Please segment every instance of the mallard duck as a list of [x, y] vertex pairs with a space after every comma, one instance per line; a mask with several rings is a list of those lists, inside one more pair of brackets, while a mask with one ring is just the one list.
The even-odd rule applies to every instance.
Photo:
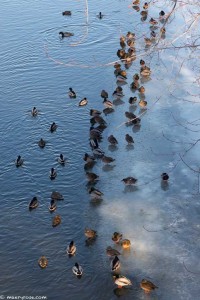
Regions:
[[122, 288], [124, 286], [128, 286], [132, 285], [131, 281], [126, 277], [122, 275], [117, 275], [119, 274], [113, 276], [115, 284], [119, 287], [117, 288]]
[[48, 263], [48, 261], [46, 257], [45, 256], [41, 256], [38, 261], [39, 266], [42, 268], [42, 269], [47, 267]]
[[76, 94], [74, 90], [71, 88], [69, 88], [69, 90], [68, 94], [70, 98], [76, 98]]
[[117, 256], [122, 254], [117, 250], [113, 248], [110, 246], [108, 246], [106, 250], [106, 253], [107, 255], [112, 257], [113, 256]]
[[154, 40], [156, 37], [156, 33], [153, 29], [150, 34], [150, 35]]
[[142, 279], [141, 284], [140, 282], [140, 286], [144, 291], [144, 292], [148, 294], [149, 293], [153, 290], [157, 288], [158, 288], [155, 284], [150, 281], [146, 280], [147, 279]]
[[149, 21], [150, 24], [153, 25], [157, 25], [158, 23], [155, 19], [151, 18]]
[[103, 15], [100, 11], [97, 17], [100, 19], [104, 18], [103, 17]]
[[99, 146], [97, 138], [90, 138], [89, 142], [90, 140], [90, 147], [93, 149], [91, 150], [98, 148]]
[[50, 177], [51, 180], [55, 179], [57, 175], [57, 173], [55, 169], [53, 168], [51, 168], [49, 177]]
[[85, 228], [85, 231], [84, 232], [86, 237], [91, 239], [95, 239], [97, 236], [97, 232], [94, 230], [89, 228]]
[[126, 35], [126, 39], [128, 40], [136, 38], [135, 37], [135, 33], [128, 31]]
[[64, 165], [66, 160], [63, 155], [64, 154], [60, 154], [59, 159], [58, 157], [58, 162], [62, 165]]
[[142, 58], [140, 61], [140, 65], [141, 67], [145, 67], [146, 64], [144, 60]]
[[57, 207], [56, 206], [56, 201], [55, 200], [51, 200], [49, 208], [50, 213], [51, 212], [55, 211]]
[[38, 145], [40, 148], [44, 148], [46, 144], [46, 141], [41, 138], [38, 143]]
[[115, 272], [116, 271], [120, 268], [120, 261], [118, 257], [116, 255], [113, 260], [111, 262], [111, 271]]
[[94, 126], [91, 126], [90, 129], [89, 136], [90, 134], [90, 139], [97, 139], [99, 142], [102, 138], [102, 132], [98, 129], [94, 128]]
[[94, 155], [101, 157], [101, 156], [105, 154], [105, 153], [100, 147], [96, 147], [92, 149]]
[[120, 65], [117, 61], [116, 63], [115, 61], [114, 68], [117, 69], [121, 68], [121, 63]]
[[119, 74], [116, 75], [116, 78], [118, 82], [125, 83], [127, 78], [126, 76], [126, 72], [124, 71], [120, 71]]
[[140, 78], [138, 73], [135, 73], [133, 76], [133, 80], [136, 81], [138, 81]]
[[79, 102], [78, 106], [86, 106], [88, 102], [87, 98], [86, 97], [84, 98]]
[[111, 163], [115, 161], [116, 160], [111, 157], [105, 156], [105, 154], [102, 158], [102, 162], [106, 163], [107, 164]]
[[101, 96], [103, 99], [107, 99], [108, 97], [108, 93], [104, 90], [101, 91]]
[[99, 176], [94, 173], [90, 172], [86, 172], [86, 176], [87, 176], [89, 182], [94, 182], [99, 179]]
[[163, 20], [165, 17], [165, 13], [162, 9], [159, 13], [159, 20]]
[[108, 101], [105, 97], [103, 103], [106, 108], [112, 108], [113, 107], [113, 103], [109, 100]]
[[132, 4], [135, 5], [139, 5], [140, 4], [140, 0], [134, 0]]
[[121, 180], [122, 181], [126, 184], [124, 185], [134, 185], [137, 181], [138, 180], [133, 177], [130, 176]]
[[91, 187], [89, 191], [89, 193], [92, 199], [102, 199], [102, 197], [104, 194], [99, 190], [93, 187]]
[[142, 17], [146, 17], [148, 15], [148, 11], [141, 11], [140, 13]]
[[162, 27], [160, 30], [160, 32], [163, 36], [166, 32], [166, 31], [165, 27]]
[[112, 236], [112, 240], [116, 243], [119, 243], [122, 238], [122, 234], [118, 232], [114, 232]]
[[136, 5], [133, 5], [132, 8], [138, 12], [139, 10], [140, 12], [140, 7]]
[[132, 119], [136, 118], [136, 115], [134, 113], [126, 111], [125, 114], [126, 117], [131, 120]]
[[92, 156], [87, 153], [86, 152], [83, 158], [84, 161], [89, 162], [94, 162], [95, 160], [94, 156]]
[[106, 121], [99, 115], [95, 115], [97, 116], [92, 117], [90, 120], [91, 125], [95, 125], [97, 123], [101, 125], [106, 125]]
[[53, 218], [52, 223], [52, 227], [56, 227], [57, 226], [61, 223], [61, 219], [60, 215], [57, 215]]
[[56, 131], [57, 127], [56, 123], [54, 122], [53, 122], [50, 127], [50, 131], [52, 132]]
[[134, 142], [133, 138], [131, 138], [133, 137], [128, 134], [125, 135], [125, 140], [126, 140], [128, 144], [133, 144]]
[[124, 49], [118, 49], [117, 54], [117, 56], [121, 59], [123, 59], [126, 53]]
[[63, 14], [61, 15], [66, 16], [71, 16], [72, 15], [71, 11], [65, 11], [61, 13]]
[[64, 198], [62, 194], [56, 191], [53, 191], [51, 195], [51, 199], [54, 200], [64, 200]]
[[135, 41], [131, 39], [127, 40], [127, 45], [130, 47], [134, 47], [135, 43]]
[[143, 77], [149, 77], [151, 75], [151, 71], [149, 67], [144, 67], [146, 68], [141, 68], [140, 73]]
[[140, 125], [141, 121], [141, 119], [137, 117], [136, 118], [131, 120], [129, 123], [130, 125], [130, 123], [136, 126], [139, 125]]
[[142, 108], [146, 108], [147, 104], [147, 101], [143, 100], [140, 100], [139, 102], [139, 106]]
[[153, 41], [149, 38], [147, 38], [145, 37], [144, 39], [146, 46], [151, 46], [152, 42]]
[[126, 47], [126, 43], [124, 37], [122, 37], [124, 38], [120, 37], [120, 44], [121, 48], [125, 48]]
[[142, 86], [138, 88], [139, 93], [144, 94], [145, 93], [145, 89], [144, 86]]
[[131, 244], [130, 240], [126, 239], [125, 239], [120, 242], [122, 247], [122, 248], [126, 249], [130, 248]]
[[137, 97], [130, 97], [128, 102], [129, 102], [130, 105], [132, 105], [136, 103], [137, 101]]
[[16, 167], [18, 167], [22, 166], [23, 162], [23, 161], [20, 155], [19, 155], [16, 160], [15, 163]]
[[71, 256], [75, 254], [76, 250], [76, 245], [75, 247], [74, 241], [71, 241], [69, 245], [69, 247], [68, 245], [66, 252], [67, 250], [67, 254], [71, 255]]
[[143, 6], [143, 9], [148, 9], [149, 5], [146, 1]]
[[29, 210], [31, 210], [37, 208], [39, 204], [37, 197], [34, 196], [29, 205]]
[[103, 113], [107, 116], [109, 114], [113, 113], [115, 110], [111, 107], [105, 107], [107, 108], [103, 109]]
[[139, 82], [137, 81], [133, 81], [130, 86], [131, 89], [133, 90], [137, 90], [139, 86]]
[[89, 161], [91, 162], [86, 162], [84, 166], [84, 170], [87, 170], [85, 171], [92, 169], [94, 166], [96, 162], [94, 161]]
[[112, 135], [111, 134], [108, 138], [108, 142], [112, 145], [117, 145], [118, 143], [117, 139]]
[[74, 33], [68, 32], [59, 32], [59, 35], [61, 35], [61, 38], [74, 36]]
[[81, 277], [83, 273], [83, 268], [77, 263], [76, 262], [73, 268], [72, 267], [72, 271], [77, 277]]
[[164, 181], [168, 181], [169, 177], [170, 176], [166, 173], [162, 173], [161, 176], [162, 180]]
[[121, 97], [125, 96], [123, 95], [123, 91], [122, 87], [118, 86], [113, 93], [113, 96]]
[[33, 117], [34, 117], [38, 115], [38, 111], [35, 106], [34, 108], [33, 106], [31, 113]]

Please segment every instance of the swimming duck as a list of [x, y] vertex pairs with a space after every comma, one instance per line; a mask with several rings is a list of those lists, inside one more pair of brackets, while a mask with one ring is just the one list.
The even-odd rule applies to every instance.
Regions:
[[68, 94], [70, 98], [76, 98], [76, 94], [74, 90], [71, 88], [69, 88], [69, 90]]
[[46, 268], [48, 264], [48, 261], [46, 257], [45, 256], [41, 256], [38, 261], [39, 266], [42, 268]]
[[91, 198], [96, 199], [102, 199], [102, 197], [104, 194], [99, 190], [93, 187], [91, 187], [89, 191], [89, 193], [91, 197]]
[[153, 290], [157, 288], [158, 288], [155, 284], [150, 281], [149, 281], [145, 279], [143, 279], [140, 284], [140, 286], [144, 291], [144, 292], [148, 294]]
[[113, 113], [115, 110], [111, 107], [105, 107], [107, 108], [103, 109], [103, 113], [107, 116], [109, 114]]
[[160, 30], [160, 32], [163, 36], [166, 32], [166, 31], [165, 27], [162, 27]]
[[140, 78], [138, 73], [135, 73], [133, 76], [133, 80], [136, 81], [138, 81]]
[[158, 23], [155, 19], [151, 18], [149, 21], [150, 24], [153, 25], [157, 25]]
[[53, 218], [52, 223], [52, 227], [56, 227], [57, 226], [61, 223], [61, 219], [60, 215], [57, 215]]
[[123, 91], [122, 87], [118, 86], [113, 93], [113, 96], [121, 97], [125, 95], [123, 95]]
[[112, 236], [112, 240], [116, 243], [119, 243], [122, 238], [122, 234], [118, 232], [114, 232]]
[[86, 97], [84, 98], [80, 101], [78, 106], [83, 106], [87, 105], [88, 101]]
[[50, 127], [50, 131], [52, 132], [56, 131], [57, 127], [56, 123], [54, 122], [53, 122]]
[[126, 239], [125, 239], [120, 242], [122, 247], [122, 248], [126, 249], [130, 248], [131, 244], [130, 240]]
[[127, 76], [126, 71], [122, 70], [120, 70], [116, 76], [117, 80], [118, 81], [124, 83], [126, 82]]
[[165, 13], [162, 9], [159, 13], [159, 20], [163, 20], [165, 17]]
[[105, 154], [102, 158], [102, 162], [106, 163], [107, 164], [111, 163], [115, 161], [116, 160], [111, 157], [105, 156]]
[[117, 275], [119, 274], [113, 276], [113, 277], [115, 281], [114, 280], [115, 284], [119, 287], [117, 288], [122, 288], [124, 286], [128, 286], [132, 285], [131, 281], [126, 277], [122, 275]]
[[23, 161], [20, 155], [19, 155], [16, 160], [15, 163], [16, 167], [18, 167], [22, 166], [23, 162]]
[[95, 117], [93, 116], [101, 115], [101, 111], [99, 111], [95, 109], [90, 109], [90, 116], [92, 116]]
[[111, 271], [115, 272], [116, 271], [120, 268], [120, 261], [118, 257], [116, 255], [113, 260], [111, 262]]
[[128, 40], [136, 38], [135, 37], [135, 33], [128, 31], [126, 35], [126, 39]]
[[103, 103], [106, 108], [112, 108], [113, 107], [113, 103], [109, 100], [108, 101], [105, 97]]
[[94, 147], [92, 150], [94, 155], [101, 157], [101, 156], [105, 154], [105, 152], [99, 147]]
[[142, 86], [138, 88], [139, 93], [144, 94], [145, 93], [145, 89], [144, 86]]
[[74, 33], [68, 32], [59, 32], [59, 35], [61, 35], [61, 38], [74, 36]]
[[38, 115], [38, 109], [37, 111], [36, 107], [33, 107], [32, 111], [31, 112], [32, 116], [34, 117]]
[[59, 159], [58, 157], [58, 162], [62, 165], [64, 165], [66, 160], [63, 155], [64, 154], [60, 154]]
[[148, 13], [148, 11], [141, 11], [140, 13], [142, 17], [147, 17]]
[[130, 176], [121, 180], [122, 181], [126, 184], [124, 185], [134, 185], [137, 181], [138, 180], [133, 177]]
[[55, 169], [53, 168], [51, 168], [50, 175], [49, 176], [51, 180], [55, 179], [57, 175], [57, 173]]
[[135, 5], [139, 5], [140, 4], [140, 0], [135, 0], [135, 2], [134, 0], [132, 4]]
[[121, 63], [120, 65], [117, 61], [116, 63], [115, 61], [114, 68], [117, 69], [121, 68]]
[[37, 208], [39, 204], [37, 197], [34, 196], [29, 205], [29, 210], [31, 210]]
[[143, 9], [148, 9], [149, 5], [146, 1], [143, 6]]
[[111, 134], [108, 138], [108, 142], [112, 145], [117, 145], [118, 143], [117, 139], [112, 135]]
[[76, 247], [74, 243], [74, 241], [71, 241], [69, 245], [69, 247], [68, 245], [66, 252], [67, 250], [67, 254], [71, 255], [70, 256], [74, 255], [76, 251]]
[[72, 271], [77, 277], [81, 277], [83, 273], [83, 268], [77, 263], [76, 262], [73, 268], [72, 267]]
[[40, 148], [44, 148], [46, 144], [46, 141], [41, 138], [38, 143], [38, 144]]
[[126, 46], [126, 45], [124, 37], [120, 37], [120, 44], [121, 48], [125, 48]]
[[55, 200], [51, 200], [49, 208], [50, 213], [51, 212], [55, 211], [57, 207], [56, 206], [56, 201]]
[[131, 138], [133, 137], [128, 134], [126, 134], [125, 139], [126, 140], [128, 144], [133, 144], [134, 142], [133, 138]]
[[137, 90], [139, 86], [139, 82], [137, 81], [133, 81], [130, 86], [131, 89], [133, 90]]
[[90, 172], [86, 172], [86, 176], [87, 176], [89, 182], [94, 182], [99, 179], [99, 176], [94, 173]]
[[117, 54], [117, 56], [121, 59], [123, 59], [124, 58], [126, 53], [125, 50], [122, 49], [118, 49]]
[[101, 96], [104, 100], [106, 98], [107, 100], [108, 96], [108, 93], [104, 90], [101, 91]]
[[85, 171], [92, 169], [94, 166], [96, 162], [94, 161], [89, 161], [91, 162], [86, 162], [84, 166], [84, 170], [87, 170]]
[[149, 67], [145, 66], [144, 68], [141, 68], [140, 73], [143, 77], [149, 77], [151, 75], [151, 71]]
[[86, 152], [83, 158], [84, 161], [89, 162], [94, 162], [95, 160], [94, 156], [92, 156], [87, 153]]
[[130, 97], [128, 102], [129, 102], [130, 105], [132, 105], [136, 103], [137, 101], [137, 97]]
[[135, 43], [135, 41], [131, 39], [127, 40], [127, 45], [130, 47], [134, 47]]
[[139, 106], [142, 108], [146, 108], [147, 104], [147, 101], [143, 100], [140, 100], [139, 102]]
[[100, 12], [99, 11], [98, 18], [100, 19], [104, 18], [103, 17], [102, 13]]
[[168, 181], [169, 177], [170, 176], [166, 173], [162, 173], [161, 176], [162, 180], [164, 181]]
[[95, 239], [97, 236], [97, 232], [94, 230], [89, 228], [85, 228], [85, 231], [84, 232], [86, 237], [91, 239]]
[[64, 200], [64, 198], [62, 194], [56, 191], [53, 191], [51, 195], [51, 199], [54, 200]]
[[66, 11], [62, 12], [62, 15], [65, 16], [71, 16], [72, 12], [71, 14], [71, 11]]
[[106, 254], [109, 256], [117, 256], [122, 254], [119, 252], [119, 251], [115, 249], [110, 246], [108, 246], [106, 250]]
[[134, 113], [130, 112], [126, 111], [128, 112], [125, 112], [125, 116], [129, 119], [133, 119], [137, 117], [136, 116]]

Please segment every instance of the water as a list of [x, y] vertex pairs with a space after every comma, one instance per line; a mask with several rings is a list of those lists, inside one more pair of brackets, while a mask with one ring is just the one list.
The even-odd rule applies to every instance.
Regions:
[[[149, 24], [140, 22], [140, 14], [131, 9], [128, 1], [88, 2], [89, 16], [88, 25], [84, 1], [66, 2], [32, 1], [11, 1], [3, 0], [1, 4], [2, 29], [1, 34], [0, 64], [1, 78], [0, 88], [1, 96], [1, 196], [2, 200], [1, 215], [1, 293], [5, 295], [44, 295], [51, 299], [116, 299], [116, 290], [110, 271], [110, 261], [105, 252], [106, 246], [114, 246], [111, 238], [114, 231], [122, 232], [124, 237], [131, 240], [132, 246], [130, 251], [121, 251], [121, 273], [131, 279], [134, 287], [123, 291], [122, 299], [199, 299], [199, 211], [198, 175], [189, 168], [198, 169], [199, 144], [191, 146], [198, 138], [199, 100], [196, 79], [197, 64], [195, 58], [197, 51], [191, 56], [191, 49], [169, 49], [158, 53], [144, 50], [143, 34], [149, 35]], [[100, 205], [91, 203], [87, 190], [83, 158], [84, 152], [90, 152], [88, 137], [90, 108], [103, 109], [100, 93], [103, 88], [111, 95], [116, 87], [112, 64], [117, 58], [116, 52], [119, 47], [119, 37], [129, 30], [134, 31], [137, 37], [137, 59], [128, 70], [128, 84], [123, 86], [125, 97], [115, 105], [115, 112], [105, 118], [108, 124], [101, 146], [107, 155], [117, 159], [112, 168], [104, 165], [99, 159], [93, 171], [101, 177], [96, 187], [104, 192], [104, 199]], [[139, 61], [142, 57], [152, 69], [152, 80], [145, 84], [148, 107], [147, 113], [143, 115], [140, 129], [125, 126], [124, 112], [129, 110], [128, 98], [134, 95], [129, 88], [134, 73], [139, 72]], [[176, 12], [167, 28], [166, 39], [159, 44], [166, 47], [183, 31], [184, 17], [189, 20], [187, 6]], [[160, 288], [149, 296], [145, 295], [138, 285], [143, 277], [154, 282]], [[64, 201], [58, 201], [56, 213], [50, 214], [48, 210], [52, 190], [60, 191], [64, 196]], [[163, 6], [168, 13], [175, 2], [163, 1], [150, 7], [148, 15], [157, 16]], [[97, 230], [99, 236], [93, 245], [86, 247], [84, 232], [86, 226]], [[139, 178], [136, 189], [125, 188], [120, 179], [129, 176]], [[78, 280], [72, 273], [71, 268], [77, 260], [85, 270], [82, 279]], [[69, 259], [66, 253], [66, 247], [73, 238], [77, 247], [76, 257]], [[40, 207], [29, 213], [28, 205], [33, 196], [38, 196]], [[107, 138], [111, 133], [120, 141], [116, 150], [108, 146]], [[37, 262], [41, 255], [48, 257], [49, 265], [44, 271], [39, 268]], [[74, 38], [60, 40], [57, 33], [62, 30], [75, 32]], [[163, 172], [168, 172], [170, 176], [169, 186], [162, 187], [159, 176]], [[127, 147], [124, 138], [126, 133], [132, 134], [135, 141], [134, 149]], [[61, 214], [62, 224], [54, 229], [51, 225], [54, 214]], [[70, 160], [64, 167], [57, 163], [60, 152]], [[49, 180], [50, 167], [55, 167], [59, 176], [53, 181]], [[17, 169], [13, 163], [19, 154], [24, 160], [24, 165]], [[77, 100], [69, 99], [67, 93], [70, 86], [77, 92]], [[89, 101], [88, 106], [80, 108], [76, 105], [85, 96]], [[48, 141], [45, 149], [40, 149], [37, 144], [41, 137]], [[49, 127], [53, 121], [59, 125], [56, 133], [49, 133]], [[37, 118], [31, 117], [30, 111], [34, 105], [40, 112]], [[72, 17], [63, 17], [61, 12], [67, 9], [72, 10]], [[101, 21], [96, 16], [100, 10], [105, 16]], [[192, 33], [194, 39], [198, 27], [196, 23]], [[180, 46], [184, 41], [180, 38], [176, 42]], [[189, 32], [185, 40], [191, 40]], [[136, 107], [135, 114], [141, 111]], [[175, 26], [180, 26], [180, 33]], [[120, 251], [120, 246], [115, 246]]]

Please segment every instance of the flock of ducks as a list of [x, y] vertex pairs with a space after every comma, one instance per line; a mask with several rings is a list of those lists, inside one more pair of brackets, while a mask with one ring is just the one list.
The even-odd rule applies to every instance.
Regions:
[[[100, 148], [99, 143], [101, 142], [104, 129], [108, 126], [102, 115], [102, 112], [95, 109], [90, 109], [90, 121], [89, 138], [92, 154], [85, 153], [83, 159], [85, 163], [84, 167], [86, 176], [88, 181], [88, 192], [92, 201], [97, 201], [102, 200], [104, 194], [94, 186], [99, 181], [99, 176], [91, 171], [99, 158], [105, 164], [112, 164], [116, 159], [105, 155], [105, 152]], [[117, 61], [114, 65], [114, 74], [116, 77], [117, 86], [112, 95], [113, 101], [109, 100], [108, 92], [104, 90], [101, 91], [100, 96], [103, 100], [102, 103], [104, 107], [103, 112], [106, 115], [114, 112], [114, 102], [124, 97], [122, 85], [127, 81], [127, 72], [122, 68], [122, 64]], [[151, 74], [151, 70], [142, 58], [140, 61], [140, 74], [135, 72], [130, 88], [134, 94], [137, 90], [140, 100], [138, 104], [141, 110], [146, 109], [147, 105], [145, 98], [145, 87], [139, 83], [148, 80]], [[127, 34], [120, 37], [120, 43], [121, 49], [118, 48], [117, 55], [127, 69], [136, 58], [135, 49], [135, 33], [128, 31]], [[115, 284], [120, 288], [133, 285], [127, 277], [116, 273], [120, 268], [121, 263], [119, 258], [120, 252], [109, 245], [106, 250], [106, 254], [112, 259], [110, 265]], [[120, 245], [125, 250], [131, 248], [131, 242], [127, 239], [122, 239], [122, 234], [118, 232], [114, 232], [112, 236], [112, 240], [115, 244]], [[58, 191], [52, 191], [49, 209], [50, 213], [56, 211], [56, 201], [65, 199]], [[125, 125], [140, 126], [141, 119], [130, 111], [126, 111], [125, 116], [128, 120]], [[150, 17], [151, 31], [150, 38], [145, 38], [145, 42], [146, 46], [150, 46], [156, 36], [155, 32], [158, 21]], [[146, 294], [159, 287], [149, 280], [144, 279], [140, 282], [140, 286]], [[86, 228], [84, 232], [88, 243], [94, 242], [97, 237], [97, 233], [94, 229]], [[77, 250], [75, 243], [72, 240], [67, 247], [66, 251], [69, 256], [74, 256]], [[138, 180], [131, 175], [121, 180], [124, 184], [130, 186], [136, 184]], [[72, 269], [73, 273], [80, 278], [83, 273], [83, 268], [76, 262]], [[39, 202], [35, 195], [29, 204], [29, 210], [37, 209]], [[147, 19], [149, 5], [146, 1], [143, 5], [144, 10], [140, 13], [144, 21]], [[48, 265], [48, 259], [43, 255], [38, 261], [40, 267], [45, 269]], [[107, 139], [109, 144], [116, 148], [118, 142], [114, 135], [110, 135]], [[61, 219], [60, 215], [55, 215], [52, 222], [52, 227], [56, 227], [61, 223]], [[124, 138], [128, 145], [134, 144], [134, 138], [127, 133]], [[52, 167], [49, 174], [51, 180], [56, 178], [58, 172]], [[23, 160], [19, 154], [15, 162], [16, 167], [23, 166]], [[70, 87], [68, 93], [69, 98], [76, 99], [76, 92]], [[130, 106], [137, 104], [138, 98], [135, 96], [128, 99]], [[79, 107], [88, 105], [88, 100], [85, 96], [78, 104]], [[141, 10], [139, 9], [140, 0], [133, 1], [133, 8], [137, 11]], [[74, 35], [73, 33], [67, 32], [58, 32], [62, 38]], [[57, 160], [60, 164], [64, 165], [66, 161], [62, 153]], [[39, 148], [44, 148], [47, 142], [41, 138], [38, 143]], [[53, 122], [49, 129], [51, 133], [55, 132], [57, 128], [57, 124]], [[167, 182], [169, 178], [168, 173], [162, 173], [161, 176], [162, 181]], [[38, 115], [37, 107], [33, 107], [31, 113], [34, 118]], [[165, 18], [164, 10], [159, 13], [159, 21], [163, 21]], [[62, 16], [71, 16], [71, 11], [64, 11]], [[100, 11], [98, 17], [101, 19], [103, 15]], [[166, 33], [163, 27], [161, 34]], [[127, 46], [127, 51], [125, 50]]]

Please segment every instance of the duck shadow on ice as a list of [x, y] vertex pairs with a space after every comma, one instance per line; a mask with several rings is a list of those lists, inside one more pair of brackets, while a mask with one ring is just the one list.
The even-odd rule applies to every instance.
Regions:
[[126, 185], [124, 188], [123, 193], [127, 193], [134, 192], [138, 191], [140, 189], [136, 186], [132, 185]]

